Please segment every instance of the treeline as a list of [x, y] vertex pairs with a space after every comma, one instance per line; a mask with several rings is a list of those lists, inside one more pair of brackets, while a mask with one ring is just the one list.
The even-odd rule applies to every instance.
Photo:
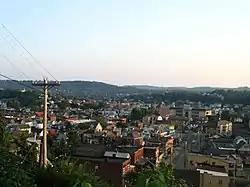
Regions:
[[5, 90], [0, 90], [0, 100], [4, 102], [6, 102], [8, 107], [16, 108], [23, 107], [29, 107], [31, 108], [36, 107], [41, 105], [42, 101], [43, 100], [38, 98], [41, 96], [41, 93], [34, 91], [25, 91], [25, 92], [18, 90], [13, 90], [7, 89]]
[[145, 94], [137, 95], [133, 95], [128, 98], [131, 99], [135, 101], [143, 101], [147, 103], [162, 103], [160, 102], [170, 103], [178, 101], [182, 101], [200, 102], [210, 104], [214, 103], [231, 104], [237, 104], [250, 105], [250, 91], [245, 91], [225, 90], [215, 90], [212, 92], [206, 92], [208, 93], [201, 92], [177, 91], [172, 91], [160, 93]]

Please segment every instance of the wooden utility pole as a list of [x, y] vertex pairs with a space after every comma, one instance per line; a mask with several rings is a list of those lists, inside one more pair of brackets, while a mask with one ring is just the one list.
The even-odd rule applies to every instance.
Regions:
[[55, 86], [59, 86], [60, 84], [61, 83], [57, 81], [55, 82], [48, 82], [48, 79], [46, 78], [44, 78], [42, 82], [34, 82], [33, 85], [35, 86], [39, 86], [43, 87], [44, 95], [44, 103], [43, 120], [43, 136], [42, 151], [40, 151], [42, 155], [41, 158], [42, 159], [41, 166], [46, 167], [47, 165], [47, 116], [48, 114], [47, 109], [48, 93], [48, 89], [49, 89]]

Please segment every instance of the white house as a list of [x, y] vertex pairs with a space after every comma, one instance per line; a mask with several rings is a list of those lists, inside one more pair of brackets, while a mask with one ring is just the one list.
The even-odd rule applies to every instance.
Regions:
[[95, 128], [95, 132], [102, 132], [103, 129], [100, 123], [99, 122]]

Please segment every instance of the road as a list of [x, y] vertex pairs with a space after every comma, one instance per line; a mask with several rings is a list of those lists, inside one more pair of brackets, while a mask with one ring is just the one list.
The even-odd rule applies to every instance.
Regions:
[[177, 147], [176, 149], [175, 147], [175, 151], [176, 153], [173, 159], [173, 164], [176, 169], [184, 169], [185, 167], [185, 158], [186, 160], [185, 153], [186, 150], [185, 149], [181, 147]]

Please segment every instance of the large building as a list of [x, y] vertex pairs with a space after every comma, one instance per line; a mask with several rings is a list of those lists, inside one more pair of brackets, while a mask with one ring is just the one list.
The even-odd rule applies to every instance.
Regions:
[[219, 134], [232, 135], [232, 122], [225, 120], [220, 120], [219, 122], [218, 120], [217, 126], [218, 132]]
[[207, 121], [208, 117], [212, 115], [212, 110], [203, 108], [192, 108], [188, 106], [182, 106], [178, 107], [170, 107], [170, 116], [173, 117], [173, 116], [182, 117], [192, 118], [194, 120], [198, 120]]
[[212, 115], [212, 110], [207, 109], [203, 108], [192, 108], [191, 113], [191, 118], [195, 120], [200, 120], [207, 121], [207, 118]]
[[231, 180], [234, 180], [235, 178], [235, 174], [238, 167], [237, 162], [238, 161], [231, 157], [223, 157], [207, 155], [203, 155], [199, 154], [189, 153], [188, 156], [186, 163], [187, 168], [192, 169], [197, 169], [200, 167], [198, 166], [205, 165], [223, 167], [225, 170], [225, 172]]

